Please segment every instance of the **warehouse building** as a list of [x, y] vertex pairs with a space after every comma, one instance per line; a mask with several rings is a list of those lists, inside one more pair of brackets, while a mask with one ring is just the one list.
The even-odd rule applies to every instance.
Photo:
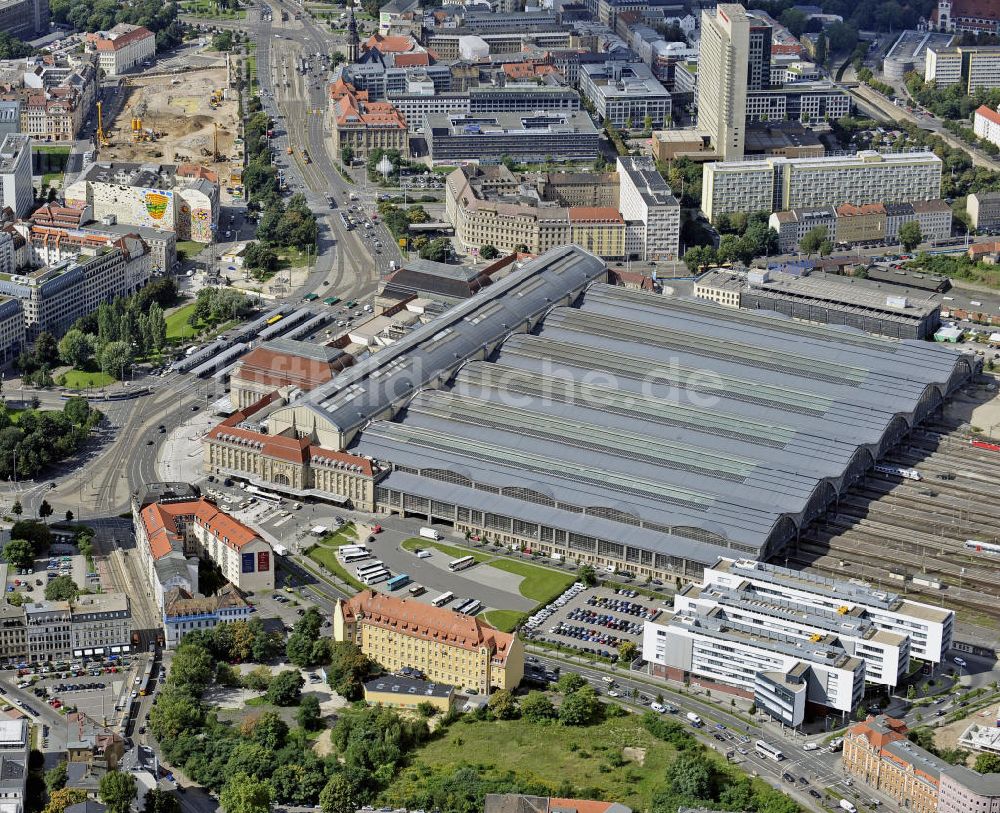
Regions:
[[608, 271], [601, 261], [576, 246], [547, 252], [304, 396], [271, 412], [261, 444], [295, 430], [302, 444], [347, 450], [379, 472], [369, 510], [423, 517], [503, 543], [643, 577], [695, 579], [722, 555], [767, 558], [780, 550], [972, 375], [976, 357], [924, 342], [895, 341], [686, 299], [663, 297], [602, 284]]

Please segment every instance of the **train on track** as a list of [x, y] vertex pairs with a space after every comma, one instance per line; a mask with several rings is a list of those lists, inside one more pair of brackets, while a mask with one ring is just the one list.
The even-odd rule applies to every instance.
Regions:
[[996, 452], [1000, 452], [1000, 444], [979, 440], [972, 439], [974, 440], [970, 440], [970, 445], [976, 448]]
[[1000, 544], [969, 539], [965, 541], [965, 549], [979, 553], [996, 554], [1000, 554]]
[[920, 481], [922, 478], [918, 470], [910, 468], [906, 468], [898, 466], [882, 464], [878, 464], [874, 468], [877, 473], [893, 476], [896, 476], [915, 481]]

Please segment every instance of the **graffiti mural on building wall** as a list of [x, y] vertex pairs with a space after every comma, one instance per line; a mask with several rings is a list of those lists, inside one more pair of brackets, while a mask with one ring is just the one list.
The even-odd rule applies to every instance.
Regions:
[[191, 235], [190, 239], [200, 242], [211, 242], [212, 238], [212, 224], [211, 211], [203, 208], [192, 209], [191, 216]]
[[161, 221], [166, 213], [170, 200], [169, 193], [165, 194], [148, 190], [145, 194], [145, 205], [148, 215], [155, 221]]

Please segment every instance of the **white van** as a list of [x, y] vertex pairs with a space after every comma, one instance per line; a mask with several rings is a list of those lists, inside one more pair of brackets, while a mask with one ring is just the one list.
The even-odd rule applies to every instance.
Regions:
[[651, 710], [658, 713], [665, 713], [666, 710], [664, 706], [659, 703], [654, 702], [650, 706]]
[[429, 550], [421, 550], [416, 553], [418, 558], [424, 559], [429, 558], [433, 555]]

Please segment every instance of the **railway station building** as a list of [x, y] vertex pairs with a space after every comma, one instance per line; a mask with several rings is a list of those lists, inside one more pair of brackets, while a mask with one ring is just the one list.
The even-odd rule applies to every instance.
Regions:
[[[736, 310], [707, 301], [665, 296], [608, 285], [608, 268], [599, 258], [574, 245], [550, 250], [317, 387], [268, 409], [266, 435], [240, 420], [209, 432], [208, 446], [220, 444], [219, 433], [239, 438], [230, 444], [276, 464], [283, 452], [267, 443], [302, 446], [295, 463], [312, 496], [324, 499], [325, 489], [312, 476], [316, 455], [346, 455], [368, 485], [351, 503], [363, 510], [417, 517], [492, 541], [639, 577], [697, 582], [720, 559], [766, 560], [785, 549], [915, 427], [930, 416], [979, 369], [976, 357], [936, 344], [868, 335], [856, 329], [802, 323], [777, 314]], [[284, 494], [289, 483], [243, 473]], [[206, 466], [223, 465], [207, 452]]]

